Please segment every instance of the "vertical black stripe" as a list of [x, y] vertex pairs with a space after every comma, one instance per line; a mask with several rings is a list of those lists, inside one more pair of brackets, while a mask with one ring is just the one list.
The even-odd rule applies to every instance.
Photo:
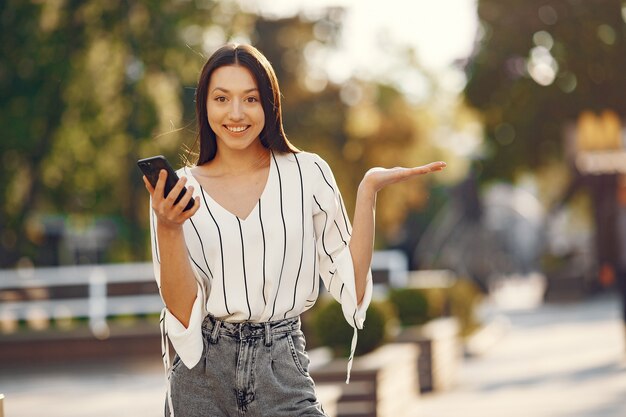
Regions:
[[[352, 315], [352, 321], [354, 324], [354, 328], [357, 329], [358, 327], [356, 324], [356, 313], [359, 308], [359, 307], [357, 304], [354, 308], [354, 312]], [[341, 284], [341, 289], [339, 292], [339, 301], [342, 305], [343, 303], [343, 288], [345, 285], [346, 284]]]
[[201, 185], [198, 183], [200, 187], [202, 196], [206, 207], [210, 215], [213, 220], [218, 231], [218, 235], [220, 243], [221, 263], [222, 279], [223, 295], [226, 312], [230, 315], [231, 313], [228, 307], [226, 292], [225, 285], [225, 278], [224, 261], [223, 244], [222, 240], [221, 231], [218, 224], [213, 215], [210, 209], [206, 200], [205, 193]]
[[245, 263], [245, 252], [243, 234], [241, 225], [241, 221], [236, 215], [235, 217], [237, 220], [239, 227], [240, 235], [241, 239], [242, 263], [244, 282], [245, 289], [246, 295], [246, 300], [248, 308], [249, 313], [248, 320], [252, 319], [251, 318], [251, 311], [249, 299], [247, 283], [247, 279]]
[[199, 232], [192, 218], [189, 219], [198, 237], [200, 244], [202, 252], [203, 257], [205, 262], [205, 264], [211, 276], [213, 279], [213, 275], [211, 270], [208, 264], [208, 262], [206, 258], [206, 254], [201, 237]]
[[340, 205], [340, 210], [343, 218], [346, 231], [349, 236], [351, 236], [350, 228], [348, 223], [341, 193], [333, 187], [330, 182], [326, 177], [320, 165], [316, 162], [315, 162], [324, 180], [330, 188], [338, 201]]
[[301, 228], [302, 232], [301, 247], [301, 253], [299, 265], [296, 279], [294, 287], [294, 290], [292, 306], [289, 310], [285, 312], [284, 317], [285, 319], [288, 313], [292, 311], [295, 307], [298, 285], [299, 280], [303, 261], [304, 253], [305, 230], [304, 215], [304, 199], [303, 178], [301, 168], [296, 154], [293, 155], [296, 161], [299, 173], [300, 180], [301, 196]]
[[[193, 227], [200, 243], [203, 258], [209, 274], [206, 273], [202, 268], [194, 259], [188, 248], [187, 251], [189, 257], [199, 270], [203, 273], [210, 285], [212, 285], [211, 282], [214, 278], [213, 274], [206, 258], [206, 254], [201, 236], [192, 218], [189, 219]], [[205, 297], [207, 296], [206, 291], [206, 285], [200, 282]], [[187, 172], [187, 167], [184, 167], [184, 172], [188, 175], [194, 178], [191, 172]], [[208, 301], [205, 298], [204, 302]], [[200, 189], [201, 193], [203, 191]]]
[[343, 199], [342, 198], [341, 193], [339, 193], [339, 200], [341, 212], [344, 222], [345, 227], [348, 235], [351, 237], [351, 233], [349, 224], [347, 218], [345, 207], [343, 203]]
[[334, 223], [339, 233], [340, 237], [344, 244], [345, 245], [347, 246], [347, 243], [342, 234], [338, 224], [337, 223], [335, 219]]
[[331, 289], [333, 280], [335, 275], [335, 273], [331, 271], [329, 271], [329, 273], [331, 276], [331, 278], [328, 285], [328, 292], [332, 294], [332, 293]]
[[189, 259], [194, 263], [194, 264], [203, 274], [207, 279], [208, 280], [210, 281], [211, 279], [207, 274], [193, 258], [188, 249], [187, 251]]
[[271, 154], [274, 160], [278, 175], [279, 185], [280, 205], [281, 215], [283, 227], [284, 240], [283, 251], [283, 257], [280, 274], [273, 305], [272, 314], [269, 319], [271, 320], [275, 312], [276, 302], [279, 294], [280, 286], [282, 279], [286, 256], [286, 225], [284, 216], [283, 195], [282, 185], [282, 181], [279, 168], [275, 156], [272, 151]]
[[325, 232], [327, 227], [328, 219], [328, 215], [326, 211], [322, 208], [320, 204], [317, 200], [314, 194], [313, 197], [320, 210], [325, 214], [325, 221], [324, 226], [322, 230], [322, 244], [324, 251], [328, 257], [329, 257], [331, 262], [334, 262], [331, 255], [329, 253], [326, 248], [325, 241]]
[[262, 293], [263, 297], [264, 305], [265, 307], [267, 303], [265, 292], [266, 284], [266, 244], [263, 224], [261, 212], [262, 207], [261, 206], [261, 199], [259, 199], [258, 205], [260, 228], [261, 226], [261, 231], [263, 242], [263, 289]]
[[[328, 292], [330, 293], [330, 286], [332, 283], [332, 276], [331, 278], [331, 282], [327, 287]], [[323, 280], [322, 276], [320, 275], [322, 274], [318, 275], [318, 279], [321, 280]]]
[[318, 162], [315, 162], [315, 164], [318, 168], [324, 180], [331, 189], [333, 193], [334, 194], [335, 194], [335, 190], [324, 174], [322, 169]]
[[313, 289], [313, 293], [316, 299], [318, 297], [319, 293], [320, 280], [316, 275], [314, 279]]

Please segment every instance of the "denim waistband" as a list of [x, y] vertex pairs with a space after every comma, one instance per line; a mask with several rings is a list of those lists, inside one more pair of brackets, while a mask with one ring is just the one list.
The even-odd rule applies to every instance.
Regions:
[[213, 340], [218, 334], [221, 336], [227, 336], [242, 340], [251, 338], [268, 337], [274, 334], [288, 333], [288, 332], [300, 330], [300, 317], [298, 316], [281, 320], [266, 322], [242, 322], [238, 323], [228, 322], [217, 319], [210, 314], [204, 319], [202, 327], [205, 332], [211, 334]]

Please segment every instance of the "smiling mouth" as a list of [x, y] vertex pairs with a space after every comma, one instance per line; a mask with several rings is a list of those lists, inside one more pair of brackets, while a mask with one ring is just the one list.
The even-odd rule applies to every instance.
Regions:
[[225, 126], [225, 128], [231, 132], [236, 133], [240, 133], [246, 130], [250, 127], [250, 125], [246, 125], [244, 126]]

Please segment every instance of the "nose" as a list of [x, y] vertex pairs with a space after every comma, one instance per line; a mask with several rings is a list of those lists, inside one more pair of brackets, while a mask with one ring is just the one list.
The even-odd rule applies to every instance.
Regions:
[[229, 114], [229, 118], [234, 121], [242, 120], [243, 116], [242, 106], [241, 104], [238, 100], [233, 100], [231, 103]]

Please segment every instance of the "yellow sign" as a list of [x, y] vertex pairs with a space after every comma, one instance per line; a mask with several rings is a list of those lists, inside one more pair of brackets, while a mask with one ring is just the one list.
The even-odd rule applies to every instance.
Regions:
[[599, 116], [590, 111], [584, 111], [580, 114], [577, 122], [576, 137], [576, 147], [578, 151], [590, 151], [613, 150], [622, 149], [622, 130], [620, 118], [613, 110], [605, 110]]

